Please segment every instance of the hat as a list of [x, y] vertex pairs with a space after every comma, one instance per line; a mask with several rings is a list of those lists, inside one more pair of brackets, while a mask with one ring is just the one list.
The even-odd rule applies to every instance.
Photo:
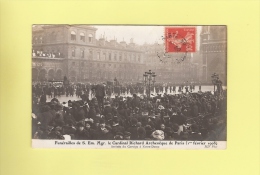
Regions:
[[88, 122], [92, 124], [93, 122], [94, 124], [94, 120], [91, 118], [87, 118], [86, 117], [85, 122]]
[[124, 137], [128, 137], [131, 136], [131, 133], [126, 131], [125, 133], [124, 131]]
[[161, 130], [157, 130], [152, 133], [152, 137], [156, 140], [163, 140], [164, 138], [164, 132]]
[[123, 136], [121, 135], [115, 135], [114, 138], [116, 140], [123, 140]]
[[147, 130], [152, 130], [152, 127], [150, 125], [146, 125], [145, 128]]
[[141, 127], [142, 125], [142, 123], [141, 122], [137, 122], [137, 127]]
[[58, 103], [59, 102], [57, 98], [54, 98], [50, 101], [53, 103]]

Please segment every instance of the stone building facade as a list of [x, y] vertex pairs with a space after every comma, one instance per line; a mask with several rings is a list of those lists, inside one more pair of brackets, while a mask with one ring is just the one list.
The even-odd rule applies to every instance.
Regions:
[[143, 52], [144, 50], [146, 61], [146, 67], [150, 69], [155, 72], [156, 72], [157, 76], [156, 81], [159, 82], [165, 83], [174, 82], [180, 84], [180, 83], [189, 82], [198, 82], [199, 78], [198, 69], [198, 64], [193, 62], [193, 54], [189, 53], [165, 53], [165, 48], [164, 44], [161, 44], [155, 43], [153, 44], [144, 44], [142, 47]]
[[219, 74], [220, 79], [226, 84], [227, 45], [226, 38], [226, 26], [203, 26], [200, 35], [200, 50], [195, 53], [187, 53], [185, 60], [177, 63], [176, 59], [181, 59], [184, 55], [181, 53], [164, 53], [164, 44], [157, 44], [159, 43], [138, 45], [131, 40], [129, 44], [124, 41], [118, 42], [115, 38], [109, 41], [102, 35], [98, 40], [96, 37], [97, 28], [86, 25], [34, 25], [32, 35], [32, 77], [33, 81], [50, 81], [48, 80], [62, 81], [66, 75], [71, 82], [98, 82], [113, 81], [115, 77], [121, 82], [141, 82], [145, 71], [151, 70], [157, 73], [156, 82], [174, 82], [178, 83], [189, 82], [199, 82], [211, 84], [211, 75], [215, 73]]
[[205, 83], [211, 83], [211, 76], [214, 72], [218, 74], [220, 79], [225, 86], [227, 82], [227, 30], [226, 26], [203, 26], [201, 31], [200, 38], [200, 53], [202, 58], [200, 66], [201, 78], [202, 76], [201, 81]]
[[86, 25], [47, 25], [42, 26], [38, 25], [33, 27], [32, 44], [32, 77], [33, 81], [46, 81], [50, 80], [63, 81], [63, 76], [67, 76], [71, 82], [88, 82], [86, 81], [97, 82], [112, 81], [116, 77], [119, 81], [123, 81], [127, 82], [132, 81], [134, 82], [142, 80], [142, 74], [145, 70], [144, 52], [132, 41], [128, 44], [124, 41], [118, 42], [116, 39], [107, 41], [103, 35], [100, 39], [96, 39], [96, 28]]

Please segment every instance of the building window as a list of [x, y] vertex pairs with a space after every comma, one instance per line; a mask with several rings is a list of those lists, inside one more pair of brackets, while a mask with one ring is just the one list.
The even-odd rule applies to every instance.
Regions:
[[93, 59], [93, 52], [91, 51], [89, 51], [89, 58], [92, 59]]
[[109, 60], [111, 60], [111, 53], [109, 53]]
[[100, 60], [100, 54], [101, 53], [97, 52], [97, 60]]
[[203, 64], [206, 64], [206, 54], [203, 54]]
[[93, 41], [93, 35], [91, 34], [88, 35], [89, 43], [92, 43]]
[[41, 36], [39, 39], [40, 44], [41, 43], [43, 43], [43, 38]]
[[85, 34], [84, 33], [80, 33], [80, 40], [84, 42], [85, 42]]
[[73, 49], [72, 52], [72, 57], [75, 57], [75, 49]]
[[122, 61], [122, 55], [119, 55], [119, 61]]
[[138, 62], [142, 61], [141, 60], [139, 55], [138, 58]]
[[84, 58], [84, 50], [81, 50], [81, 58]]
[[54, 32], [51, 33], [51, 38], [50, 38], [52, 42], [55, 42], [56, 40], [56, 33]]
[[117, 58], [117, 55], [115, 53], [114, 55], [114, 59], [116, 62]]
[[76, 33], [73, 31], [71, 31], [71, 40], [75, 41], [76, 39]]
[[103, 53], [103, 60], [106, 60], [106, 53]]

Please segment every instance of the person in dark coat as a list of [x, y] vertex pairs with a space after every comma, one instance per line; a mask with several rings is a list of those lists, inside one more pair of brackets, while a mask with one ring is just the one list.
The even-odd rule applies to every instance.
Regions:
[[41, 104], [45, 104], [47, 100], [46, 95], [47, 94], [42, 93], [42, 94], [40, 98], [40, 102]]
[[78, 128], [75, 134], [75, 139], [78, 140], [88, 140], [90, 137], [89, 133], [84, 129], [84, 125], [81, 123], [79, 123], [78, 126]]
[[138, 122], [137, 125], [138, 129], [137, 127], [138, 139], [139, 140], [145, 140], [146, 136], [146, 131], [144, 127], [143, 128], [141, 122]]
[[82, 107], [79, 107], [81, 106], [77, 103], [75, 103], [75, 105], [73, 107], [73, 115], [76, 121], [78, 122], [84, 119], [85, 117], [85, 113]]
[[38, 121], [42, 124], [41, 125], [44, 130], [47, 130], [49, 125], [52, 125], [52, 123], [51, 123], [53, 120], [55, 116], [52, 115], [50, 111], [52, 109], [48, 106], [46, 105], [42, 107], [42, 113], [41, 113], [37, 116], [39, 117]]
[[56, 127], [52, 129], [50, 133], [48, 135], [48, 139], [55, 140], [64, 140], [65, 139], [62, 132], [62, 127], [58, 126], [56, 126]]
[[165, 127], [164, 131], [165, 137], [164, 141], [165, 140], [174, 140], [173, 135], [172, 137], [173, 132], [171, 128], [172, 127]]
[[123, 133], [125, 129], [124, 127], [119, 125], [119, 121], [118, 118], [114, 118], [112, 124], [112, 132], [114, 135], [119, 132]]
[[77, 130], [75, 126], [74, 125], [73, 121], [71, 120], [70, 119], [64, 127], [63, 125], [63, 131], [64, 135], [70, 135], [73, 140], [75, 138], [75, 134]]
[[193, 117], [197, 117], [198, 115], [198, 107], [196, 103], [193, 103], [192, 108], [192, 115]]
[[131, 125], [128, 129], [127, 131], [131, 133], [131, 140], [137, 140], [138, 138], [138, 131], [137, 122], [138, 122], [136, 118], [133, 118], [131, 121]]
[[175, 119], [176, 124], [179, 126], [178, 134], [180, 135], [180, 133], [184, 131], [183, 126], [184, 123], [185, 125], [186, 121], [186, 117], [179, 111], [178, 110], [177, 115]]
[[188, 140], [197, 141], [202, 141], [203, 139], [201, 133], [199, 131], [198, 125], [194, 124], [192, 126], [191, 124], [192, 133], [189, 135]]
[[95, 91], [96, 95], [95, 95], [97, 99], [99, 105], [103, 110], [103, 104], [104, 98], [106, 94], [105, 93], [105, 86], [102, 84], [98, 84], [97, 86], [96, 84]]
[[140, 101], [136, 94], [133, 94], [133, 98], [131, 103], [132, 107], [132, 109], [135, 109], [137, 106], [139, 109], [140, 105]]
[[99, 140], [113, 140], [114, 138], [114, 136], [111, 132], [111, 127], [107, 126], [103, 128], [101, 128], [101, 133], [99, 137]]
[[85, 123], [85, 128], [86, 130], [89, 134], [89, 139], [94, 140], [96, 136], [95, 135], [95, 131], [96, 130], [92, 129], [92, 125], [93, 123], [89, 121], [88, 121], [86, 122]]

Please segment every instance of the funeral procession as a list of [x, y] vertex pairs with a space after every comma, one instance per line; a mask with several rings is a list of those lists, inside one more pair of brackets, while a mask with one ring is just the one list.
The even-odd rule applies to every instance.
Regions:
[[71, 25], [32, 25], [32, 110], [31, 119], [32, 125], [31, 136], [33, 140], [99, 140], [176, 141], [227, 141], [227, 32], [226, 26], [159, 26]]

